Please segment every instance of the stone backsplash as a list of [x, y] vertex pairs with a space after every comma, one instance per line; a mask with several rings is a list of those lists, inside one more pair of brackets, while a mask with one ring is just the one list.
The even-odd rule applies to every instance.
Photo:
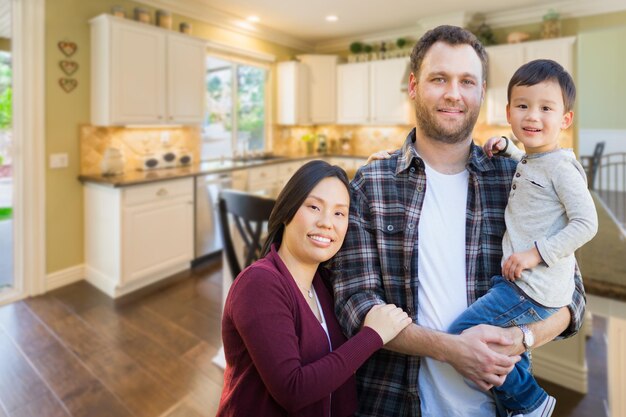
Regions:
[[88, 125], [81, 125], [79, 137], [80, 143], [81, 166], [80, 171], [81, 175], [97, 175], [101, 173], [101, 165], [106, 148], [115, 148], [121, 151], [124, 162], [124, 172], [138, 170], [141, 166], [147, 155], [163, 153], [169, 151], [179, 154], [190, 154], [192, 158], [192, 164], [198, 164], [200, 156], [200, 127], [153, 128], [100, 127]]

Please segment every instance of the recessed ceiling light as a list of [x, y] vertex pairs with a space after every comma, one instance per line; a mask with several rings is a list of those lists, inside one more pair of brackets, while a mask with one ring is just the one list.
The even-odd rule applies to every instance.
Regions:
[[338, 21], [338, 16], [334, 15], [329, 15], [324, 19], [328, 22], [334, 22]]
[[253, 23], [257, 23], [261, 20], [260, 19], [259, 17], [255, 15], [250, 15], [252, 16], [248, 16], [247, 19], [248, 21]]

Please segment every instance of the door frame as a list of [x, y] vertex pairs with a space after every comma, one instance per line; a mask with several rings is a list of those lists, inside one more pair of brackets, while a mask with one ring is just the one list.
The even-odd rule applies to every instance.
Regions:
[[45, 223], [45, 68], [44, 58], [45, 46], [45, 0], [11, 0], [12, 26], [13, 104], [13, 155], [14, 259], [14, 288], [0, 293], [0, 305], [45, 292], [46, 276]]

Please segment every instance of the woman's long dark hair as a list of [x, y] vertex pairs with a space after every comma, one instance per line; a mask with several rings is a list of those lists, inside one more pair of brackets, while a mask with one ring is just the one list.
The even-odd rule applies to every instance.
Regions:
[[307, 197], [320, 181], [326, 178], [334, 177], [340, 180], [349, 191], [349, 182], [346, 174], [344, 170], [338, 166], [333, 166], [322, 160], [315, 160], [305, 164], [293, 174], [279, 195], [270, 216], [268, 223], [268, 236], [264, 244], [262, 252], [262, 257], [268, 254], [273, 243], [281, 244], [285, 225], [289, 224]]

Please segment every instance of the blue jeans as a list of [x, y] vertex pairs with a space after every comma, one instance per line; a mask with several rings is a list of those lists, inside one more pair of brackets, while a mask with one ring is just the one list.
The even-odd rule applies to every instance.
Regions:
[[[509, 327], [522, 324], [527, 324], [544, 320], [556, 312], [559, 308], [549, 308], [539, 305], [528, 297], [519, 287], [500, 276], [494, 276], [491, 282], [491, 287], [487, 294], [481, 297], [456, 319], [449, 328], [449, 333], [459, 334], [464, 330], [479, 324], [486, 324], [501, 327]], [[521, 359], [507, 376], [502, 386], [492, 388], [498, 401], [507, 410], [523, 414], [531, 412], [541, 405], [547, 396], [546, 392], [540, 387], [531, 373], [528, 355], [524, 352]]]

